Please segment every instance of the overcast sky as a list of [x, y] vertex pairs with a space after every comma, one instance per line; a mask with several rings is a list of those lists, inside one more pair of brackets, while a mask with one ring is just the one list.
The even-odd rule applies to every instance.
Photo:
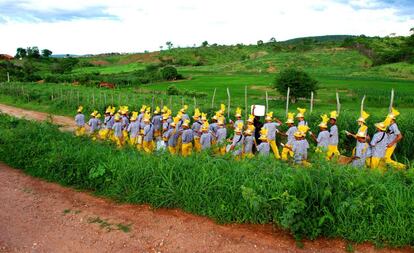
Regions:
[[320, 35], [345, 34], [360, 35], [360, 34], [385, 36], [394, 33], [398, 35], [408, 35], [410, 28], [414, 26], [414, 0], [254, 0], [120, 0], [0, 0], [0, 52], [14, 55], [17, 47], [37, 46], [41, 49], [48, 48], [56, 54], [80, 54], [112, 52], [137, 52], [159, 50], [168, 41], [172, 41], [175, 46], [184, 46], [200, 45], [202, 41], [221, 44], [255, 43], [259, 40], [267, 41], [273, 37], [279, 41], [297, 37]]

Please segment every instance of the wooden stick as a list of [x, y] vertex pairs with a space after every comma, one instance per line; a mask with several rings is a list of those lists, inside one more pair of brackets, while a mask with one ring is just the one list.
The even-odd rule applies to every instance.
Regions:
[[121, 94], [119, 91], [118, 96], [118, 104], [121, 105]]
[[154, 95], [152, 96], [151, 107], [151, 113], [153, 113], [154, 109]]
[[170, 96], [169, 99], [169, 109], [172, 110], [172, 96]]
[[364, 103], [366, 96], [367, 95], [364, 95], [361, 102], [361, 106], [360, 115], [362, 115], [362, 113], [364, 110]]
[[394, 89], [392, 89], [391, 92], [390, 104], [389, 109], [390, 114], [392, 111], [394, 99]]
[[165, 107], [164, 106], [163, 99], [161, 99], [160, 105], [161, 103], [161, 108]]
[[7, 81], [9, 84], [10, 80], [10, 75], [8, 71], [7, 73]]
[[196, 97], [195, 96], [193, 97], [194, 103], [194, 108], [198, 108], [197, 107]]
[[226, 118], [230, 119], [230, 112], [231, 98], [229, 88], [227, 88], [228, 102], [227, 114], [229, 115], [227, 115], [228, 117]]
[[216, 87], [214, 90], [212, 99], [211, 104], [211, 108], [214, 108], [214, 103], [216, 92]]
[[184, 98], [183, 96], [181, 100], [183, 101], [181, 101], [182, 105], [183, 108], [184, 106]]
[[268, 107], [269, 109], [268, 100], [268, 93], [266, 90], [266, 113], [268, 113]]
[[337, 113], [339, 116], [340, 112], [341, 106], [339, 98], [339, 94], [340, 93], [336, 92], [337, 107]]
[[311, 94], [310, 107], [310, 113], [312, 113], [313, 109], [314, 94], [312, 90]]
[[93, 107], [95, 107], [95, 96], [93, 91], [92, 96]]
[[287, 118], [289, 107], [289, 100], [290, 92], [290, 88], [289, 86], [287, 92], [286, 107], [286, 116]]
[[248, 107], [247, 92], [247, 86], [245, 86], [245, 120], [247, 120], [248, 114]]

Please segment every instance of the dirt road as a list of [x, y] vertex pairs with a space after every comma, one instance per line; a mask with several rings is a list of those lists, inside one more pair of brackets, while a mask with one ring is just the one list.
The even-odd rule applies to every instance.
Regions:
[[[299, 248], [293, 238], [286, 232], [273, 229], [271, 225], [218, 225], [208, 218], [200, 217], [177, 210], [170, 210], [162, 209], [154, 210], [145, 205], [133, 205], [119, 204], [81, 192], [37, 179], [26, 175], [20, 171], [0, 163], [0, 252], [319, 252], [326, 253], [345, 252], [347, 243], [342, 240], [324, 239], [303, 242], [303, 248]], [[29, 119], [44, 120], [48, 118], [48, 114], [28, 111], [8, 106], [0, 105], [0, 109], [4, 112]], [[387, 249], [377, 250], [370, 244], [354, 246], [355, 252], [414, 252], [409, 249]], [[69, 129], [74, 127], [69, 117], [54, 116], [54, 122], [64, 125]]]

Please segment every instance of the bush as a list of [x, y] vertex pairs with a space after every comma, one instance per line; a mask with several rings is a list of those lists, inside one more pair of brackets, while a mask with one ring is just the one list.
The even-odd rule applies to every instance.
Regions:
[[169, 85], [167, 89], [167, 94], [170, 95], [179, 95], [180, 93], [180, 92], [176, 86], [174, 85]]
[[172, 80], [176, 80], [178, 73], [176, 68], [171, 66], [168, 66], [161, 69], [161, 74], [163, 79], [166, 80], [170, 81]]
[[295, 102], [297, 98], [306, 98], [310, 97], [312, 91], [316, 93], [318, 87], [317, 84], [319, 83], [305, 72], [301, 70], [293, 68], [288, 68], [281, 72], [276, 79], [274, 86], [281, 94], [286, 94], [289, 86], [290, 90], [290, 96], [293, 102]]

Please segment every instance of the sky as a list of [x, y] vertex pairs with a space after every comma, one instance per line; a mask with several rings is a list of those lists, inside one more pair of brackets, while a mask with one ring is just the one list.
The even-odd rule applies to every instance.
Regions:
[[259, 40], [268, 41], [273, 37], [280, 41], [298, 37], [342, 34], [375, 36], [400, 35], [408, 35], [410, 28], [414, 27], [414, 0], [250, 0], [0, 0], [0, 52], [14, 55], [17, 47], [37, 46], [41, 49], [49, 49], [55, 54], [93, 54], [113, 52], [125, 53], [161, 50], [160, 46], [166, 47], [165, 43], [170, 40], [176, 48], [199, 45], [204, 41], [220, 44], [255, 44]]

